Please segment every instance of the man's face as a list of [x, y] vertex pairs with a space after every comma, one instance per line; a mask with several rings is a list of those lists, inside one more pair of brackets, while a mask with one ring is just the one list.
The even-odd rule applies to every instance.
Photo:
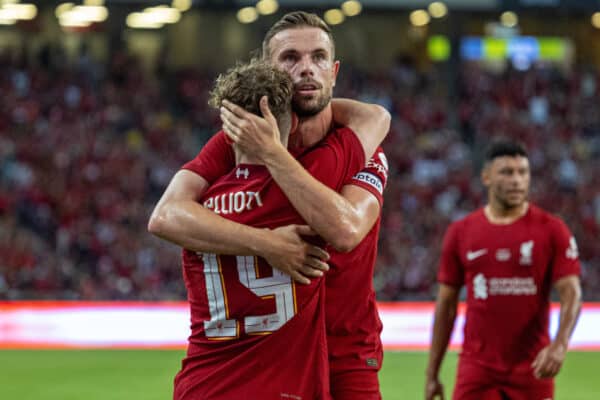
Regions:
[[309, 117], [317, 114], [328, 105], [332, 97], [332, 93], [340, 63], [333, 60], [332, 49], [332, 44], [326, 32], [318, 28], [307, 27], [283, 30], [271, 38], [269, 44], [271, 61], [276, 67], [289, 73], [294, 83], [293, 110], [301, 117]]
[[515, 208], [521, 205], [527, 200], [530, 182], [530, 171], [528, 158], [520, 156], [502, 156], [494, 159], [485, 167], [482, 174], [482, 178], [484, 185], [488, 188], [490, 201], [495, 201], [505, 209]]

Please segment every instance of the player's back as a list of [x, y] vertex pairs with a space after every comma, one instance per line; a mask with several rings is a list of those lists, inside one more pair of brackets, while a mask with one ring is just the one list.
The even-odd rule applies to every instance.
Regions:
[[[324, 322], [324, 286], [321, 279], [313, 279], [311, 285], [296, 285], [289, 276], [271, 267], [261, 258], [252, 256], [227, 256], [211, 254], [200, 254], [184, 249], [183, 260], [184, 277], [191, 309], [192, 323], [187, 356], [176, 379], [175, 399], [279, 399], [283, 398], [316, 399], [326, 398], [328, 383], [327, 352]], [[215, 183], [203, 197], [204, 206], [228, 219], [250, 225], [267, 228], [303, 222], [291, 206], [277, 185], [273, 183], [265, 167], [254, 165], [241, 165]]]
[[490, 223], [482, 208], [450, 226], [445, 241], [439, 278], [441, 282], [453, 285], [465, 284], [467, 288], [467, 309], [462, 356], [499, 370], [529, 370], [531, 362], [539, 351], [549, 343], [548, 327], [549, 317], [549, 299], [552, 283], [564, 275], [579, 273], [577, 260], [568, 257], [570, 234], [561, 221], [531, 204], [526, 214], [512, 223], [503, 225]]

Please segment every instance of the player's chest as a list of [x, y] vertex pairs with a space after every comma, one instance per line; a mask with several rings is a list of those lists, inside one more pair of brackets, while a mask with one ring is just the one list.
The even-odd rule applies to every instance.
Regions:
[[461, 238], [460, 254], [461, 262], [467, 274], [485, 273], [490, 275], [503, 276], [515, 275], [520, 276], [530, 276], [541, 279], [545, 274], [550, 263], [551, 251], [548, 237], [541, 232], [535, 230], [514, 232], [500, 229], [494, 232], [474, 232]]

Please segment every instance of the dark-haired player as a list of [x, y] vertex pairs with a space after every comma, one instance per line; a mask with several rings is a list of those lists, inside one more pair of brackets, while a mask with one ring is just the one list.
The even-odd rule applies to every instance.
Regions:
[[[426, 373], [426, 400], [444, 395], [438, 372], [454, 325], [460, 288], [465, 284], [467, 291], [467, 306], [463, 345], [460, 357], [453, 400], [552, 400], [554, 391], [553, 378], [559, 371], [565, 357], [569, 340], [579, 315], [581, 294], [579, 277], [580, 269], [576, 242], [566, 225], [558, 218], [528, 202], [530, 179], [529, 161], [525, 148], [518, 143], [502, 140], [493, 143], [488, 149], [482, 173], [482, 180], [488, 191], [488, 204], [451, 225], [445, 234], [438, 275], [439, 287], [428, 366]], [[550, 305], [549, 298], [552, 287], [556, 288], [560, 301], [560, 324], [556, 336], [551, 341], [548, 331]]]

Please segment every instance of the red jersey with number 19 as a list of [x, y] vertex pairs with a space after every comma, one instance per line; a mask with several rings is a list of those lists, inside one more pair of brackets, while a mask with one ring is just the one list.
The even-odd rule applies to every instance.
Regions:
[[[328, 368], [324, 306], [324, 285], [322, 279], [313, 279], [311, 285], [297, 285], [286, 275], [272, 268], [261, 258], [250, 256], [227, 256], [211, 254], [202, 254], [183, 250], [183, 271], [191, 309], [192, 333], [189, 339], [188, 353], [175, 380], [175, 400], [216, 399], [295, 399], [299, 400], [328, 399]], [[238, 165], [235, 169], [215, 182], [203, 197], [204, 206], [230, 220], [257, 227], [270, 228], [304, 222], [271, 177], [265, 167], [256, 165]], [[315, 148], [300, 156], [298, 160], [317, 179], [338, 192], [344, 183], [364, 166], [364, 151], [356, 136], [347, 129], [340, 129]], [[195, 172], [193, 161], [183, 167]]]
[[449, 226], [444, 240], [438, 280], [443, 283], [454, 286], [467, 285], [467, 306], [463, 348], [461, 357], [500, 372], [526, 373], [531, 374], [531, 363], [542, 348], [549, 344], [549, 297], [552, 284], [566, 275], [578, 275], [580, 269], [575, 239], [561, 220], [531, 204], [526, 214], [511, 224], [501, 225], [489, 223], [482, 208]]

